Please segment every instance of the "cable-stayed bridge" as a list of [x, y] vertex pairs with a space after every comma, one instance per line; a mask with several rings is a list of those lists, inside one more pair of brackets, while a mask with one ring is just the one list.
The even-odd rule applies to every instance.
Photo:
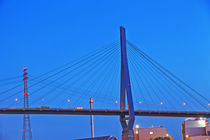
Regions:
[[[122, 138], [126, 140], [133, 140], [133, 125], [135, 120], [135, 116], [151, 116], [174, 117], [210, 117], [210, 102], [208, 98], [194, 89], [146, 54], [125, 38], [125, 28], [121, 27], [120, 43], [116, 42], [104, 48], [95, 51], [74, 61], [70, 62], [52, 70], [36, 76], [28, 74], [24, 68], [24, 90], [23, 92], [22, 76], [13, 77], [0, 80], [0, 84], [1, 88], [0, 93], [1, 97], [0, 102], [0, 114], [24, 114], [24, 120], [23, 139], [32, 139], [29, 114], [86, 115], [102, 115], [119, 116], [123, 130], [122, 134]], [[91, 96], [94, 100], [94, 109], [88, 109], [89, 105], [88, 101]], [[47, 108], [40, 108], [40, 106], [47, 106]], [[81, 107], [79, 109], [74, 107]]]
[[[55, 108], [47, 109], [29, 108], [31, 109], [23, 108], [5, 108], [0, 109], [0, 114], [22, 114], [47, 115], [96, 115], [101, 116], [99, 115], [108, 116], [112, 116], [129, 115], [129, 113], [127, 110], [123, 111], [122, 110], [106, 109], [91, 109], [93, 110], [87, 109], [81, 109], [63, 108]], [[203, 117], [210, 118], [210, 113], [208, 112], [202, 112], [178, 111], [159, 111], [141, 110], [135, 110], [134, 112], [135, 116], [141, 116], [160, 117]]]

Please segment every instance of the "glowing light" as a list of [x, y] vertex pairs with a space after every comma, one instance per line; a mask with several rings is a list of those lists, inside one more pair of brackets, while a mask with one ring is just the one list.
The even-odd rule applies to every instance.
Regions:
[[118, 102], [116, 99], [115, 103], [117, 104]]
[[148, 133], [151, 135], [154, 133], [152, 131]]
[[137, 130], [136, 129], [135, 134], [138, 134], [140, 132]]
[[27, 69], [27, 67], [24, 67], [24, 71], [28, 70]]
[[67, 101], [69, 104], [71, 100], [69, 99], [67, 99]]
[[93, 103], [93, 99], [91, 97], [89, 102], [92, 103]]
[[183, 105], [186, 106], [186, 102], [184, 102]]
[[142, 104], [142, 102], [140, 101], [137, 103]]
[[200, 120], [206, 120], [206, 118], [202, 117], [200, 117]]
[[136, 128], [139, 128], [140, 126], [138, 124], [134, 127]]
[[17, 99], [16, 97], [15, 102], [18, 102], [18, 98]]
[[163, 105], [163, 102], [160, 102], [161, 105]]
[[210, 106], [210, 103], [208, 103], [208, 106]]

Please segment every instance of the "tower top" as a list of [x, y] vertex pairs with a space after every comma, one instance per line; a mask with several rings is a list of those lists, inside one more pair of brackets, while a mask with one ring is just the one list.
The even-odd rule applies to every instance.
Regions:
[[24, 67], [24, 71], [28, 70], [27, 69], [27, 67]]
[[92, 103], [93, 103], [93, 99], [91, 97], [89, 102]]

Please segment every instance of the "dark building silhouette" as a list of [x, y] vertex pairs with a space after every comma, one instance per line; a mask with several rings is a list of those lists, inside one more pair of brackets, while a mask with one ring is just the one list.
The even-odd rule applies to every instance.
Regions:
[[98, 137], [92, 138], [78, 139], [79, 140], [117, 140], [115, 137], [111, 136], [106, 136], [102, 137]]

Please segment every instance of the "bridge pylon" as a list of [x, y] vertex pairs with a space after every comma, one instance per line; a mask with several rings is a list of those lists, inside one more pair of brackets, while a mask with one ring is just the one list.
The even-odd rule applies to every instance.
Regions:
[[127, 56], [126, 42], [126, 38], [125, 29], [122, 25], [120, 28], [121, 52], [121, 78], [120, 97], [120, 110], [124, 111], [125, 109], [126, 111], [126, 96], [127, 98], [127, 106], [129, 113], [129, 117], [124, 116], [126, 115], [121, 115], [120, 118], [121, 125], [123, 129], [121, 137], [122, 140], [134, 140], [134, 133], [133, 129], [135, 118], [133, 101], [132, 96], [131, 85], [129, 71]]
[[[24, 114], [23, 127], [22, 133], [23, 132], [22, 136], [22, 140], [32, 140], [32, 132], [30, 120], [30, 115], [28, 114]], [[24, 85], [24, 108], [29, 108], [29, 100], [28, 96], [29, 96], [27, 84], [27, 78], [28, 80], [27, 73], [27, 69], [28, 68], [24, 67], [24, 73], [23, 75], [24, 79], [23, 77]]]

